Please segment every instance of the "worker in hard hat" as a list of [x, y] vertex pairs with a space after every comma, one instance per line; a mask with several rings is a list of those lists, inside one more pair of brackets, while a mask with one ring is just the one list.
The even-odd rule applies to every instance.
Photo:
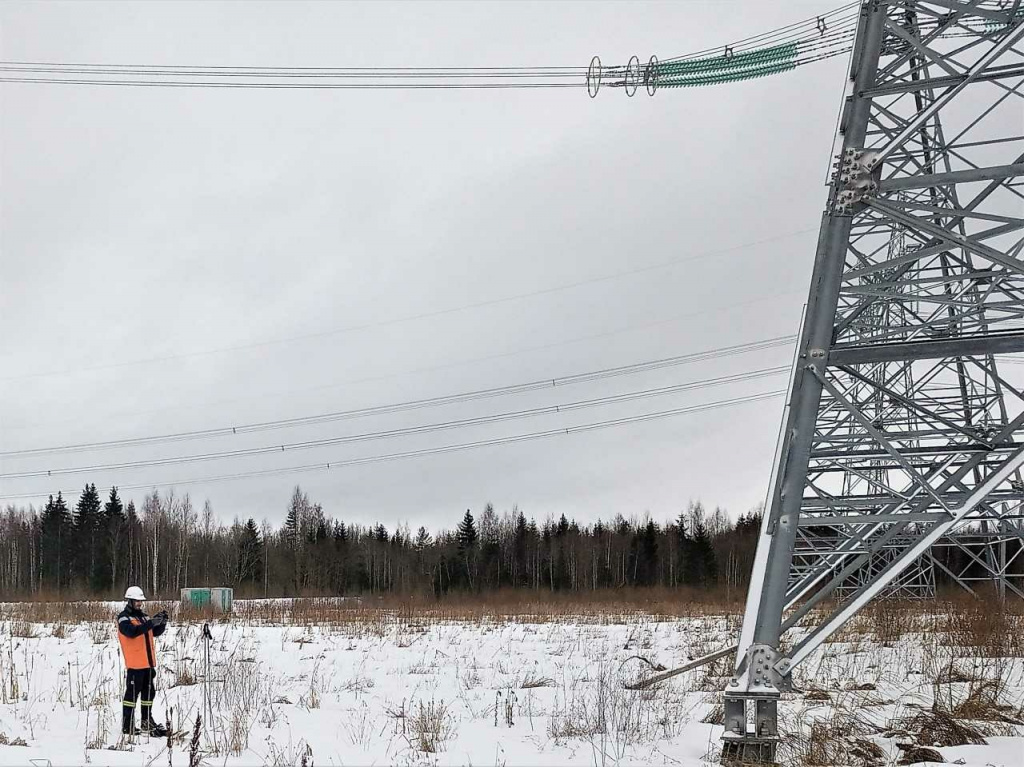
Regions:
[[[133, 735], [142, 732], [158, 737], [167, 735], [166, 728], [152, 719], [152, 708], [155, 691], [156, 661], [156, 650], [154, 638], [163, 634], [169, 619], [165, 610], [149, 618], [140, 607], [147, 600], [140, 586], [131, 586], [125, 592], [126, 606], [117, 618], [118, 636], [126, 668], [126, 686], [123, 702], [123, 723], [122, 730], [125, 735]], [[141, 706], [140, 729], [135, 730], [133, 723], [135, 706]]]

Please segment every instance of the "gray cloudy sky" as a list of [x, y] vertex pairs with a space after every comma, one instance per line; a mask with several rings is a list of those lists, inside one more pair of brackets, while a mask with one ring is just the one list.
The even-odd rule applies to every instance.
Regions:
[[[804, 301], [846, 62], [835, 59], [777, 77], [710, 89], [665, 91], [629, 99], [610, 88], [591, 101], [583, 91], [246, 91], [107, 88], [6, 84], [0, 90], [0, 451], [236, 425], [388, 403], [572, 374], [794, 333]], [[585, 65], [595, 53], [606, 63], [671, 56], [722, 44], [824, 12], [840, 2], [749, 2], [475, 4], [233, 3], [5, 3], [0, 6], [0, 59], [41, 61], [299, 66], [402, 66]], [[331, 513], [353, 521], [452, 526], [465, 508], [518, 506], [536, 517], [564, 513], [582, 520], [647, 512], [666, 520], [693, 498], [742, 512], [763, 499], [782, 403], [774, 400], [546, 440], [295, 475], [177, 486], [198, 504], [208, 497], [219, 515], [280, 519], [296, 481]], [[46, 457], [0, 459], [0, 474], [210, 452], [369, 432], [604, 396], [789, 363], [789, 348], [776, 349], [513, 397], [253, 435]], [[775, 377], [610, 406], [431, 434], [247, 458], [40, 478], [0, 479], [0, 500], [95, 484], [146, 485], [403, 451], [588, 423], [773, 390], [786, 382]], [[673, 261], [673, 265], [557, 290], [550, 289]], [[531, 293], [536, 295], [425, 317], [421, 315]]]

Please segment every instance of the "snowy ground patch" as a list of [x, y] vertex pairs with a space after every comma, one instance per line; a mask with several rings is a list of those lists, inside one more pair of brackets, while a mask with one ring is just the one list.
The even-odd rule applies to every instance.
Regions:
[[[113, 621], [34, 622], [9, 618], [0, 625], [0, 765], [188, 765], [191, 735], [207, 689], [213, 704], [213, 721], [203, 723], [198, 743], [203, 763], [225, 765], [308, 765], [405, 764], [504, 765], [714, 764], [720, 735], [718, 695], [729, 669], [721, 662], [641, 692], [624, 687], [656, 665], [670, 667], [733, 642], [738, 627], [736, 615], [655, 616], [642, 613], [468, 620], [362, 609], [357, 620], [335, 621], [235, 619], [212, 623], [211, 674], [206, 680], [200, 622], [173, 625], [160, 640], [160, 686], [155, 709], [161, 721], [170, 716], [181, 736], [170, 743], [141, 737], [128, 744], [119, 737], [122, 667]], [[1024, 764], [1024, 727], [1020, 727], [1024, 669], [1016, 647], [969, 647], [964, 636], [952, 636], [956, 623], [918, 612], [892, 637], [883, 621], [867, 616], [823, 648], [795, 677], [802, 692], [789, 695], [782, 708], [788, 735], [783, 748], [787, 764], [890, 765], [928, 747], [952, 763], [1014, 767]], [[943, 734], [944, 715], [964, 724], [964, 733]]]

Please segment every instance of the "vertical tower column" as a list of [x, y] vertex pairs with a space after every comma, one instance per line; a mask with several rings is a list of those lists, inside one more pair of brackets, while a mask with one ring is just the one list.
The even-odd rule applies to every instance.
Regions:
[[[942, 0], [864, 0], [861, 6], [836, 148], [836, 161], [821, 228], [733, 675], [725, 693], [724, 764], [773, 763], [777, 755], [779, 699], [791, 686], [791, 671], [868, 601], [891, 588], [929, 589], [934, 568], [966, 586], [966, 581], [928, 551], [957, 528], [988, 542], [980, 555], [956, 544], [1008, 590], [1024, 595], [1012, 582], [1010, 567], [992, 558], [998, 547], [1022, 545], [1024, 388], [997, 370], [998, 354], [1024, 351], [1024, 198], [1013, 179], [1024, 176], [1024, 141], [1019, 119], [1024, 88], [1024, 57], [1017, 44], [1024, 35], [1023, 3], [984, 4]], [[828, 599], [838, 600], [834, 611], [787, 653], [780, 651], [781, 635]], [[925, 578], [904, 575], [926, 554]]]

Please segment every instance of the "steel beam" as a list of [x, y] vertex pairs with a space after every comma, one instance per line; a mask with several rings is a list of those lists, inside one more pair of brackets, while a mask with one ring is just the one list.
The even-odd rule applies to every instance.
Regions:
[[829, 351], [828, 365], [857, 365], [875, 362], [904, 361], [982, 356], [986, 355], [1024, 352], [1024, 332], [1003, 335], [989, 334], [974, 336], [963, 336], [947, 339], [914, 341], [905, 343], [875, 344], [852, 346], [836, 346]]
[[985, 180], [1007, 179], [1024, 175], [1024, 163], [1016, 163], [994, 167], [974, 168], [943, 173], [925, 174], [915, 177], [914, 176], [880, 180], [879, 189], [883, 192], [918, 189], [922, 189], [954, 183], [966, 183]]

